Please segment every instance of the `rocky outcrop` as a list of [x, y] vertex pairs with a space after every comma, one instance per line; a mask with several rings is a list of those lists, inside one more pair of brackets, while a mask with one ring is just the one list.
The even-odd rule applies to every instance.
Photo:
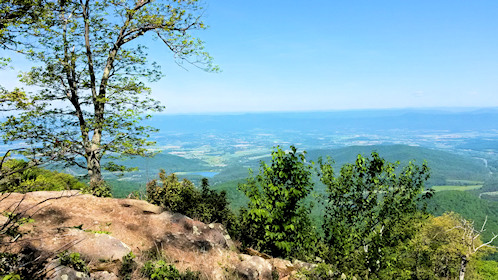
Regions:
[[[260, 257], [240, 254], [234, 250], [233, 242], [221, 224], [205, 224], [180, 214], [168, 212], [159, 207], [140, 200], [126, 199], [100, 198], [71, 191], [69, 192], [36, 192], [25, 194], [13, 194], [0, 196], [0, 212], [13, 211], [24, 212], [33, 218], [34, 222], [22, 226], [21, 230], [28, 233], [16, 243], [17, 249], [13, 247], [8, 250], [19, 250], [24, 247], [29, 247], [43, 254], [52, 256], [51, 279], [117, 279], [122, 258], [131, 251], [139, 258], [153, 251], [159, 251], [180, 270], [200, 271], [202, 276], [209, 279], [226, 279], [227, 270], [243, 279], [272, 279], [272, 260], [267, 260]], [[54, 265], [57, 253], [65, 250], [80, 253], [82, 258], [89, 264], [91, 273], [86, 275], [67, 267]], [[0, 224], [7, 220], [3, 219]]]

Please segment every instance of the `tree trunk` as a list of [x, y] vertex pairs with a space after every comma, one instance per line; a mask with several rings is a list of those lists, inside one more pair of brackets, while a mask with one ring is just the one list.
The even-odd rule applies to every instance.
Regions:
[[100, 184], [102, 181], [101, 167], [100, 160], [100, 155], [98, 151], [98, 149], [92, 149], [88, 151], [87, 150], [86, 156], [87, 154], [87, 164], [88, 174], [90, 178], [90, 185], [96, 184]]
[[460, 280], [464, 280], [466, 267], [467, 263], [468, 263], [467, 258], [465, 255], [463, 256], [462, 256], [460, 272], [459, 278]]

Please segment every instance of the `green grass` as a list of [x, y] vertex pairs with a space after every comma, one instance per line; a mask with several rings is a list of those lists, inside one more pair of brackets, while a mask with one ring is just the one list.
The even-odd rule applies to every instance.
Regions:
[[462, 185], [483, 185], [484, 183], [483, 181], [479, 181], [465, 180], [456, 180], [448, 179], [445, 181], [449, 184]]
[[480, 188], [484, 185], [480, 184], [482, 185], [468, 185], [464, 186], [454, 185], [447, 185], [435, 186], [431, 187], [437, 192], [442, 191], [466, 191], [475, 190]]

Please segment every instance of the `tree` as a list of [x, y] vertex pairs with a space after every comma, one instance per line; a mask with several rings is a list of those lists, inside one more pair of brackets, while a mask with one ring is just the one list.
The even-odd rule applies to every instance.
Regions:
[[498, 235], [493, 235], [492, 239], [484, 244], [481, 240], [481, 235], [485, 228], [486, 223], [485, 221], [480, 229], [476, 229], [473, 222], [464, 219], [457, 214], [450, 212], [438, 217], [432, 217], [425, 223], [420, 231], [410, 242], [409, 254], [406, 258], [412, 262], [412, 269], [414, 276], [418, 279], [436, 279], [445, 278], [454, 279], [458, 278], [463, 280], [467, 274], [472, 279], [476, 278], [476, 268], [477, 262], [481, 256], [492, 251], [494, 247], [490, 245], [494, 239], [498, 238]]
[[0, 47], [5, 48], [12, 48], [17, 44], [16, 40], [17, 30], [12, 30], [11, 27], [35, 23], [39, 18], [43, 17], [43, 14], [51, 9], [55, 3], [50, 3], [44, 0], [0, 0]]
[[256, 177], [250, 176], [245, 184], [239, 185], [239, 189], [244, 192], [249, 199], [248, 207], [241, 210], [240, 225], [241, 230], [240, 238], [244, 246], [251, 246], [258, 250], [280, 257], [293, 257], [306, 258], [312, 252], [317, 240], [316, 232], [312, 226], [309, 216], [311, 206], [306, 204], [305, 199], [311, 193], [313, 186], [311, 179], [312, 166], [306, 162], [304, 153], [298, 153], [296, 147], [290, 146], [291, 150], [286, 152], [276, 147], [272, 153], [272, 160], [270, 166], [261, 161], [259, 173]]
[[320, 158], [321, 180], [327, 188], [328, 197], [325, 220], [323, 225], [325, 240], [329, 247], [327, 260], [337, 265], [343, 272], [360, 272], [364, 274], [376, 274], [383, 269], [391, 267], [396, 262], [395, 249], [397, 245], [408, 240], [416, 232], [414, 227], [421, 218], [417, 201], [423, 197], [429, 197], [430, 193], [422, 195], [424, 188], [424, 181], [428, 179], [428, 169], [425, 164], [418, 166], [411, 163], [400, 171], [396, 171], [397, 164], [387, 162], [375, 152], [368, 158], [364, 158], [359, 154], [354, 164], [347, 164], [342, 167], [339, 175], [335, 176], [331, 161], [323, 162]]
[[[149, 35], [161, 40], [172, 53], [179, 64], [190, 63], [208, 71], [216, 70], [211, 58], [203, 49], [203, 42], [189, 35], [192, 31], [206, 28], [201, 19], [203, 9], [196, 0], [153, 1], [149, 0], [105, 0], [101, 1], [81, 0], [58, 0], [44, 3], [51, 8], [35, 21], [21, 22], [3, 27], [5, 33], [15, 40], [16, 50], [39, 65], [22, 74], [21, 81], [27, 85], [40, 88], [37, 92], [10, 96], [11, 109], [22, 110], [19, 115], [11, 115], [1, 126], [4, 140], [10, 142], [22, 141], [28, 149], [23, 151], [23, 156], [40, 161], [51, 159], [87, 169], [91, 184], [98, 185], [102, 183], [101, 162], [103, 157], [115, 158], [120, 156], [147, 155], [147, 147], [154, 144], [146, 139], [155, 129], [140, 124], [140, 120], [151, 117], [147, 113], [163, 110], [162, 106], [150, 97], [150, 89], [144, 84], [144, 80], [157, 81], [162, 75], [156, 63], [148, 64], [144, 46], [139, 43], [139, 39]], [[127, 171], [125, 167], [109, 162], [104, 168], [116, 171]]]

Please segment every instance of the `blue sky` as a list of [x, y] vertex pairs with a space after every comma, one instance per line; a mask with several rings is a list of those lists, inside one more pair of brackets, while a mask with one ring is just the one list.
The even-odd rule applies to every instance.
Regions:
[[[171, 55], [157, 42], [149, 42], [151, 59], [161, 63], [165, 76], [161, 81], [151, 85], [155, 96], [167, 107], [166, 113], [182, 113], [333, 110], [377, 108], [438, 107], [498, 107], [498, 1], [413, 1], [274, 1], [206, 0], [207, 11], [204, 19], [210, 28], [197, 34], [206, 42], [207, 49], [221, 68], [221, 74], [206, 73], [194, 68], [183, 69], [173, 63]], [[11, 85], [13, 73], [4, 73], [0, 83]]]

